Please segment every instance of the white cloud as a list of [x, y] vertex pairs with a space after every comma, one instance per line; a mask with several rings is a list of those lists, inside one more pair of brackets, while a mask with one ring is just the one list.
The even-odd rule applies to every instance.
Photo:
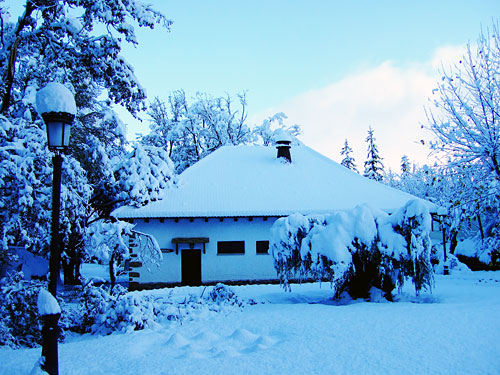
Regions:
[[279, 112], [284, 112], [288, 117], [287, 123], [291, 125], [296, 123], [302, 126], [303, 134], [301, 138], [306, 144], [335, 160], [340, 161], [340, 151], [346, 137], [354, 151], [358, 169], [362, 172], [366, 154], [366, 145], [365, 140], [369, 125], [373, 128], [380, 154], [384, 159], [386, 170], [391, 169], [398, 171], [401, 157], [406, 154], [411, 160], [421, 164], [426, 163], [429, 152], [428, 147], [421, 144], [419, 140], [425, 140], [426, 146], [433, 134], [420, 126], [427, 123], [424, 108], [430, 104], [428, 98], [432, 97], [432, 91], [437, 85], [440, 66], [448, 67], [458, 60], [465, 49], [461, 47], [443, 47], [436, 50], [431, 60], [424, 63], [417, 63], [401, 67], [389, 61], [383, 63], [377, 67], [352, 74], [339, 81], [322, 88], [309, 91], [284, 103], [278, 107], [267, 110], [260, 118]]
[[[436, 50], [431, 61], [431, 65], [432, 69], [437, 70], [441, 70], [443, 66], [447, 71], [449, 67], [454, 67], [466, 52], [466, 46], [462, 45], [458, 46], [442, 46]], [[471, 48], [472, 50], [476, 48], [476, 44], [471, 44]]]

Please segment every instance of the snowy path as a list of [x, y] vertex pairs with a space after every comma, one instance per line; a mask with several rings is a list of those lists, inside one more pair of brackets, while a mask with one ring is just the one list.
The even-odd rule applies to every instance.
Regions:
[[[240, 312], [220, 313], [182, 324], [175, 323], [158, 329], [103, 337], [87, 335], [71, 342], [60, 345], [60, 374], [67, 374], [352, 374], [500, 374], [500, 273], [482, 273], [462, 273], [449, 277], [437, 276], [435, 293], [421, 299], [420, 303], [409, 302], [411, 294], [403, 294], [402, 301], [395, 303], [377, 303], [355, 302], [337, 307], [327, 301], [332, 292], [326, 285], [320, 290], [317, 285], [294, 286], [292, 293], [284, 293], [277, 285], [234, 287], [239, 296], [268, 302], [246, 307]], [[40, 353], [40, 349], [14, 350], [0, 347], [0, 374], [28, 374]], [[176, 288], [175, 295], [196, 292], [197, 288]]]

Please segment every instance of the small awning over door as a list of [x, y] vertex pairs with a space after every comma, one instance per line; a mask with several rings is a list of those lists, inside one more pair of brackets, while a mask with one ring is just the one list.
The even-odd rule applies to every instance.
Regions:
[[209, 242], [209, 238], [203, 237], [191, 237], [189, 238], [174, 238], [172, 239], [172, 243], [176, 245], [176, 254], [178, 254], [178, 245], [181, 244], [189, 244], [190, 249], [193, 249], [196, 244], [203, 244], [203, 254], [207, 253], [206, 252], [205, 244]]

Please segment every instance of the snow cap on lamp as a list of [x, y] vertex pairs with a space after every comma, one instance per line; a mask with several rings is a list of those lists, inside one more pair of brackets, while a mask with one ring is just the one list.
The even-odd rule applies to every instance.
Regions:
[[70, 90], [60, 83], [52, 82], [37, 92], [36, 99], [36, 105], [37, 111], [43, 119], [47, 127], [48, 144], [50, 149], [63, 149], [69, 145], [70, 129], [76, 113], [76, 104], [73, 95]]

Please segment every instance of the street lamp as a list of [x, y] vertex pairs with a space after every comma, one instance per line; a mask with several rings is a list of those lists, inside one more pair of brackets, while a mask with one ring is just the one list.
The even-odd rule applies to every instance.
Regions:
[[[59, 231], [61, 176], [62, 158], [61, 153], [69, 146], [70, 129], [76, 113], [76, 106], [73, 94], [63, 85], [59, 83], [50, 83], [37, 92], [36, 99], [37, 111], [43, 119], [46, 125], [49, 150], [54, 151], [53, 162], [52, 212], [51, 234], [49, 266], [49, 282], [48, 289], [55, 299], [57, 292], [57, 284], [60, 272], [60, 251], [61, 241]], [[61, 313], [50, 313], [42, 316], [44, 323], [42, 334], [43, 338], [42, 356], [46, 358], [42, 368], [51, 375], [58, 375], [58, 353], [57, 342], [59, 334], [58, 321]]]

